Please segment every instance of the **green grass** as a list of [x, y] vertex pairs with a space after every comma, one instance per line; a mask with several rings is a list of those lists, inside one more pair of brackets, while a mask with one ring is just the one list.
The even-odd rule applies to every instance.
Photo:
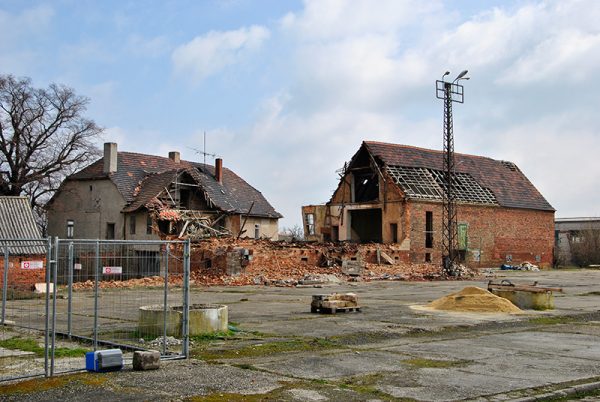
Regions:
[[468, 365], [470, 362], [466, 360], [438, 360], [419, 358], [410, 359], [404, 360], [401, 362], [420, 368], [441, 368], [460, 367]]
[[191, 336], [190, 335], [190, 340], [197, 342], [204, 342], [216, 340], [221, 340], [230, 338], [236, 335], [236, 332], [232, 330], [222, 331]]
[[[27, 352], [32, 352], [36, 354], [36, 356], [41, 357], [45, 356], [45, 350], [43, 346], [40, 346], [36, 340], [29, 338], [14, 337], [0, 341], [0, 347], [13, 350], [19, 350]], [[54, 352], [56, 358], [67, 357], [75, 357], [84, 356], [88, 349], [80, 348], [73, 348], [57, 347]]]
[[247, 357], [258, 357], [268, 355], [298, 351], [319, 351], [328, 349], [343, 348], [339, 344], [326, 339], [316, 338], [311, 340], [297, 339], [282, 341], [275, 341], [245, 346], [240, 348], [215, 350], [211, 349], [195, 348], [192, 352], [192, 356], [206, 360], [231, 359]]

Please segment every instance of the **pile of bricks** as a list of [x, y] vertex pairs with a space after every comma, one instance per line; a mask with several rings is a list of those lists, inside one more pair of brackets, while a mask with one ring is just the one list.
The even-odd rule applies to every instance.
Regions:
[[[334, 276], [341, 281], [405, 280], [414, 281], [442, 279], [441, 268], [437, 265], [424, 263], [418, 264], [407, 262], [397, 254], [394, 245], [370, 244], [363, 245], [346, 243], [289, 243], [258, 240], [224, 238], [218, 239], [212, 238], [192, 244], [191, 257], [191, 284], [199, 286], [227, 285], [232, 286], [256, 285], [279, 286], [295, 286], [308, 282], [318, 282], [314, 278], [330, 278]], [[99, 288], [155, 287], [164, 286], [164, 277], [155, 276], [137, 279], [100, 281]], [[169, 277], [169, 286], [181, 286], [183, 281], [180, 273]], [[94, 289], [93, 280], [74, 284], [74, 289]], [[349, 272], [341, 266], [350, 261], [361, 269]], [[475, 270], [462, 277], [473, 277], [479, 274]], [[173, 254], [182, 250], [171, 250]]]

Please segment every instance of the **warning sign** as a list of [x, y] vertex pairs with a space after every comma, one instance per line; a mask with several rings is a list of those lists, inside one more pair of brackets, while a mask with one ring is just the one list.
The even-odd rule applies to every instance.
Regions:
[[82, 270], [82, 264], [80, 263], [75, 263], [74, 266], [74, 270]]
[[43, 261], [22, 261], [21, 264], [21, 269], [32, 270], [39, 269], [43, 269]]
[[107, 267], [103, 267], [103, 274], [108, 275], [118, 274], [122, 274], [122, 267], [120, 266], [111, 266], [113, 267], [108, 266]]

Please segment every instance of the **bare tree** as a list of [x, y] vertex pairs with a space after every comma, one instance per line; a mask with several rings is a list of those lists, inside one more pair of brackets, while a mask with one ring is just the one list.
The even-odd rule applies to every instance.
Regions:
[[582, 267], [583, 267], [593, 264], [600, 264], [600, 229], [593, 229], [591, 227], [580, 231], [569, 239], [573, 263]]
[[35, 213], [40, 217], [44, 216], [42, 207], [58, 187], [65, 176], [74, 172], [95, 159], [99, 154], [93, 143], [103, 131], [94, 121], [83, 117], [89, 100], [76, 94], [72, 89], [62, 85], [50, 84], [47, 89], [33, 88], [29, 78], [16, 78], [11, 75], [0, 75], [0, 174], [0, 195], [28, 195]]
[[292, 227], [283, 227], [281, 231], [281, 233], [285, 236], [289, 236], [290, 240], [293, 241], [303, 241], [304, 239], [304, 232], [302, 227], [296, 224]]

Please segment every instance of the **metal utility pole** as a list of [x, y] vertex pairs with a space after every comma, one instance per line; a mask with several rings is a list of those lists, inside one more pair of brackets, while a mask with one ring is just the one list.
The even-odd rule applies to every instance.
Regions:
[[458, 84], [459, 80], [470, 79], [464, 76], [469, 72], [464, 69], [453, 82], [447, 82], [443, 79], [451, 72], [446, 71], [441, 80], [436, 80], [436, 97], [444, 101], [443, 157], [444, 179], [443, 199], [442, 240], [442, 269], [444, 274], [450, 276], [456, 276], [455, 262], [457, 255], [457, 207], [456, 200], [457, 196], [454, 186], [455, 167], [454, 146], [452, 102], [464, 103], [464, 89], [462, 85]]

